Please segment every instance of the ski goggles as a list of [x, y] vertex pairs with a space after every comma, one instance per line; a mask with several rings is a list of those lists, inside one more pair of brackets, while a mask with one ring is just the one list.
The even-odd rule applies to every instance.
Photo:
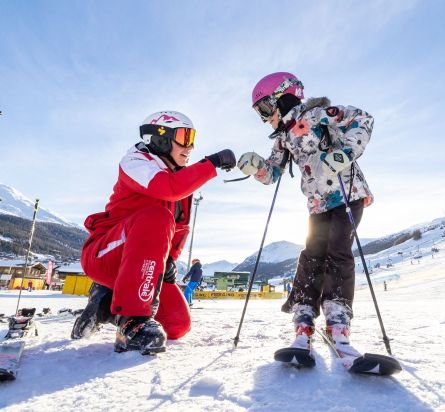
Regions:
[[259, 114], [263, 122], [266, 123], [275, 112], [277, 108], [276, 101], [275, 99], [271, 98], [271, 96], [267, 96], [261, 99], [253, 105], [254, 110]]
[[142, 139], [142, 136], [147, 134], [151, 135], [155, 135], [167, 138], [173, 140], [178, 144], [183, 147], [188, 147], [193, 146], [195, 138], [196, 130], [192, 128], [181, 127], [179, 128], [171, 128], [164, 126], [152, 124], [148, 124], [140, 126], [140, 135]]

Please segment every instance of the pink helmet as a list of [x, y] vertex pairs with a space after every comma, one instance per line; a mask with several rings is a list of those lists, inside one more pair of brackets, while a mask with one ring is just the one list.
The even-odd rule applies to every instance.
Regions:
[[303, 85], [295, 75], [287, 72], [278, 72], [267, 75], [257, 83], [252, 92], [252, 105], [254, 105], [260, 100], [268, 96], [273, 96], [274, 100], [276, 100], [284, 94], [293, 94], [301, 100], [304, 99]]

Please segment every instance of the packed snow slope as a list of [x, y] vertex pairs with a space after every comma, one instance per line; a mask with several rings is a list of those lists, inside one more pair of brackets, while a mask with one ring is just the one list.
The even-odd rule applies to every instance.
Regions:
[[[113, 352], [114, 328], [109, 325], [88, 340], [72, 341], [69, 337], [74, 318], [70, 315], [41, 317], [39, 321], [39, 336], [31, 338], [25, 350], [17, 381], [0, 384], [0, 406], [4, 412], [21, 411], [252, 411], [445, 411], [445, 312], [444, 308], [445, 280], [445, 257], [444, 244], [440, 244], [438, 253], [413, 264], [408, 260], [397, 263], [391, 269], [397, 270], [398, 279], [388, 280], [388, 290], [384, 292], [382, 283], [377, 283], [375, 291], [393, 351], [405, 370], [393, 377], [358, 376], [348, 373], [331, 354], [328, 347], [317, 337], [314, 344], [317, 364], [314, 369], [300, 370], [273, 362], [274, 351], [291, 343], [293, 339], [291, 316], [279, 311], [283, 300], [252, 300], [249, 304], [238, 347], [234, 351], [233, 344], [244, 301], [195, 301], [192, 331], [180, 341], [169, 341], [166, 353], [151, 357], [132, 352], [119, 354]], [[367, 286], [356, 291], [352, 339], [358, 349], [370, 352], [385, 353], [373, 304]], [[54, 312], [63, 307], [82, 308], [86, 302], [86, 297], [76, 297], [48, 291], [31, 293], [24, 291], [21, 307], [51, 307]], [[10, 314], [15, 310], [17, 291], [0, 291], [0, 313]]]

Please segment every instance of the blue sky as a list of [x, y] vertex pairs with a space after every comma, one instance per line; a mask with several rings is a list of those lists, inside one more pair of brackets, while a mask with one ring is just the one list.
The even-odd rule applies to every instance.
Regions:
[[[118, 162], [128, 148], [138, 140], [138, 127], [146, 115], [159, 110], [179, 110], [191, 117], [198, 131], [193, 161], [224, 148], [232, 148], [237, 156], [252, 149], [266, 157], [270, 153], [269, 126], [263, 125], [251, 107], [250, 93], [257, 80], [270, 72], [287, 71], [295, 73], [304, 83], [306, 97], [327, 95], [334, 104], [355, 105], [375, 115], [375, 127], [371, 141], [359, 163], [376, 198], [376, 203], [366, 210], [358, 233], [363, 237], [376, 237], [445, 215], [444, 118], [445, 105], [444, 74], [445, 59], [444, 34], [445, 5], [441, 0], [411, 1], [244, 1], [37, 1], [12, 0], [0, 2], [0, 144], [1, 150], [0, 181], [17, 189], [30, 198], [40, 197], [42, 206], [78, 223], [91, 213], [103, 210], [116, 178]], [[221, 260], [238, 261], [258, 249], [275, 187], [252, 181], [224, 184], [222, 178], [239, 177], [240, 171], [222, 173], [202, 189], [204, 199], [199, 207], [194, 243], [194, 254], [205, 261]], [[283, 239], [303, 244], [307, 227], [306, 201], [300, 191], [298, 174], [293, 180], [286, 173], [281, 186], [266, 243]]]

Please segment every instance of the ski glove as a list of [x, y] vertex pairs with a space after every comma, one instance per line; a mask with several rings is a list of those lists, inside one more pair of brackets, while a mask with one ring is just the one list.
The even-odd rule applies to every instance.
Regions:
[[259, 155], [254, 152], [247, 152], [242, 155], [238, 161], [237, 165], [240, 170], [246, 175], [253, 175], [257, 174], [259, 169], [263, 167], [265, 160]]
[[342, 150], [337, 149], [329, 153], [321, 153], [320, 159], [322, 162], [324, 171], [329, 175], [337, 175], [343, 170], [350, 166], [353, 160]]
[[229, 171], [236, 166], [236, 159], [233, 151], [229, 149], [226, 149], [211, 155], [205, 157], [211, 161], [214, 167], [223, 169], [224, 170]]
[[176, 282], [177, 269], [175, 261], [170, 257], [168, 257], [166, 264], [165, 272], [163, 277], [163, 281], [167, 283], [173, 284], [177, 283]]

